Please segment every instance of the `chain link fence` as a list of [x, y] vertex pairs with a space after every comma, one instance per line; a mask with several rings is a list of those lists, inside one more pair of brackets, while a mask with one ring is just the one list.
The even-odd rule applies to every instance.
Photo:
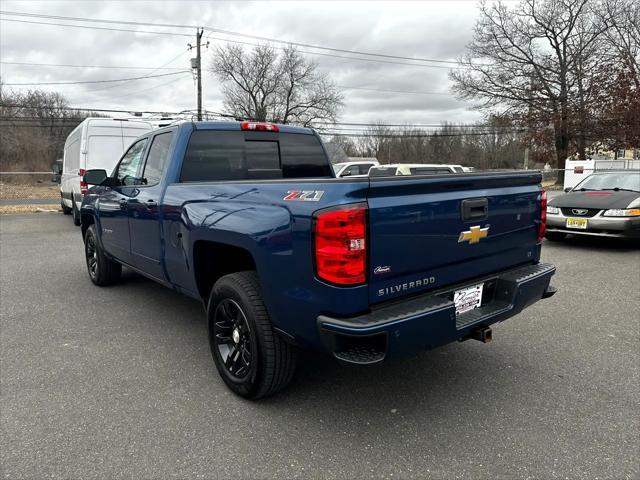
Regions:
[[51, 172], [0, 172], [0, 206], [27, 205], [60, 205], [60, 197], [59, 176]]

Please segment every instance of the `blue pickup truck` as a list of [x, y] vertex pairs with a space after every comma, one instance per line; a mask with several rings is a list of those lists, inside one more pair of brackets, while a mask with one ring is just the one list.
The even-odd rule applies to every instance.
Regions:
[[131, 145], [110, 175], [103, 170], [88, 170], [83, 179], [92, 186], [80, 207], [87, 269], [94, 284], [102, 286], [118, 282], [123, 265], [167, 287], [202, 301], [206, 309], [209, 341], [214, 362], [225, 383], [237, 394], [250, 398], [266, 397], [287, 385], [293, 375], [298, 349], [319, 348], [342, 362], [371, 365], [391, 357], [468, 339], [491, 340], [491, 325], [515, 315], [533, 303], [556, 292], [549, 282], [556, 267], [539, 261], [545, 227], [546, 199], [538, 172], [450, 174], [392, 177], [335, 178], [320, 137], [309, 128], [251, 122], [187, 122], [145, 134]]

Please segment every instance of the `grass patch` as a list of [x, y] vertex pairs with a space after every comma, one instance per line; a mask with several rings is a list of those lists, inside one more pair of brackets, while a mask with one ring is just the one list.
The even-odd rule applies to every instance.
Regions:
[[60, 206], [55, 204], [49, 205], [12, 205], [0, 206], [0, 215], [7, 214], [39, 213], [57, 213], [62, 210], [60, 210]]

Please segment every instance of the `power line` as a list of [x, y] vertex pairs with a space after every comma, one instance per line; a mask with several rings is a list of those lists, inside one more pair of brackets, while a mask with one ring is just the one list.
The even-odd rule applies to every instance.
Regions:
[[143, 67], [121, 66], [97, 65], [89, 65], [67, 64], [38, 63], [22, 62], [16, 62], [0, 61], [0, 64], [12, 65], [27, 66], [61, 67], [80, 68], [90, 68], [113, 69], [147, 70], [183, 70], [183, 68], [173, 67]]
[[[352, 60], [388, 64], [420, 67], [424, 68], [455, 69], [462, 68], [460, 67], [450, 67], [439, 65], [420, 64], [378, 59], [357, 57], [351, 56], [332, 54], [328, 53], [314, 52], [303, 50], [298, 50], [298, 52], [306, 54], [327, 57], [348, 60]], [[226, 38], [208, 36], [207, 38], [233, 43], [251, 46], [259, 46], [259, 44], [238, 40], [234, 40]], [[281, 50], [286, 50], [286, 47], [277, 47]]]
[[288, 45], [294, 45], [299, 47], [316, 49], [340, 53], [345, 53], [353, 55], [359, 55], [378, 58], [385, 58], [399, 60], [415, 61], [448, 64], [458, 65], [457, 61], [433, 59], [384, 54], [346, 49], [330, 47], [299, 42], [289, 41], [271, 38], [257, 35], [247, 34], [209, 27], [204, 27], [205, 30], [232, 36], [237, 36]]
[[[159, 111], [143, 111], [132, 109], [127, 110], [117, 109], [94, 108], [80, 107], [73, 107], [70, 106], [66, 107], [56, 107], [57, 110], [63, 110], [94, 112], [100, 113], [101, 112], [132, 113], [132, 112], [152, 114], [161, 114], [163, 115], [176, 114], [176, 112]], [[0, 108], [4, 107], [9, 108], [21, 108], [25, 109], [38, 110], [42, 108], [40, 107], [30, 105], [18, 104], [6, 104], [0, 103]]]
[[[284, 40], [277, 38], [268, 37], [205, 26], [204, 29], [208, 31], [236, 37], [240, 37], [288, 45], [294, 45], [300, 47], [346, 54], [363, 56], [367, 57], [409, 61], [415, 62], [434, 63], [449, 65], [460, 65], [457, 61], [452, 60], [432, 59], [420, 57], [412, 57], [339, 48], [294, 41]], [[194, 25], [139, 22], [119, 20], [100, 19], [39, 14], [22, 12], [0, 11], [0, 13], [7, 15], [26, 17], [85, 22], [140, 26], [155, 27], [184, 28], [194, 28]], [[174, 32], [145, 32], [148, 33], [160, 33], [180, 35], [187, 35]]]
[[[379, 63], [428, 68], [438, 68], [442, 69], [461, 68], [468, 68], [464, 66], [450, 67], [439, 65], [419, 64], [378, 59], [349, 56], [299, 50], [300, 53], [346, 60], [352, 60]], [[0, 21], [6, 21], [15, 22], [56, 26], [63, 26], [80, 28], [127, 32], [172, 35], [192, 38], [192, 35], [170, 32], [133, 30], [131, 29], [122, 29], [84, 25], [79, 25], [59, 23], [53, 23], [0, 18]], [[207, 38], [211, 38], [215, 40], [251, 46], [259, 46], [259, 44], [219, 37], [213, 37], [209, 35]], [[285, 47], [277, 47], [282, 50], [285, 50]]]
[[415, 91], [396, 90], [390, 89], [381, 89], [365, 87], [349, 86], [338, 85], [338, 88], [349, 90], [357, 90], [377, 92], [393, 93], [410, 94], [433, 95], [453, 95], [452, 93], [444, 92], [437, 92]]
[[[105, 99], [98, 99], [95, 101], [102, 102], [108, 102], [124, 98], [140, 93], [155, 89], [164, 86], [177, 82], [177, 81], [185, 79], [187, 77], [179, 77], [166, 82], [164, 82], [154, 86], [140, 90], [139, 90], [122, 95]], [[186, 74], [191, 72], [181, 72]]]
[[496, 132], [492, 131], [480, 132], [450, 133], [436, 133], [406, 134], [361, 134], [351, 133], [329, 132], [320, 132], [320, 134], [325, 136], [348, 137], [364, 137], [387, 138], [419, 138], [442, 137], [454, 137], [475, 136], [498, 135], [502, 135], [506, 133], [523, 133], [527, 131], [524, 128], [519, 130], [515, 130], [508, 132]]
[[14, 19], [0, 18], [0, 21], [15, 22], [20, 23], [44, 25], [61, 26], [99, 30], [126, 32], [150, 34], [165, 35], [175, 36], [191, 37], [191, 35], [173, 32], [159, 31], [151, 31], [117, 28], [70, 24], [47, 22], [31, 21]]
[[130, 81], [151, 78], [162, 77], [181, 74], [184, 73], [191, 73], [187, 70], [182, 70], [184, 71], [153, 75], [135, 77], [120, 79], [85, 81], [59, 82], [50, 82], [16, 83], [5, 83], [2, 85], [9, 86], [26, 86], [49, 85], [64, 85], [87, 84], [109, 83]]
[[[154, 69], [152, 69], [150, 73], [145, 76], [151, 78], [154, 73], [162, 69], [173, 62], [186, 52], [188, 50], [183, 49], [175, 56], [160, 66]], [[115, 88], [120, 88], [126, 84], [131, 82], [131, 80], [126, 81], [105, 87], [96, 89], [88, 90], [87, 93], [94, 93], [100, 91], [109, 90]], [[188, 71], [181, 69], [181, 73], [187, 73]]]

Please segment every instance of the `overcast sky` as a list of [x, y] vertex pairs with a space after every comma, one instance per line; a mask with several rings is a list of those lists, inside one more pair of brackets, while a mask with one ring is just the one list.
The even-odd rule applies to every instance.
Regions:
[[[173, 73], [189, 69], [189, 60], [196, 53], [187, 51], [187, 43], [195, 41], [195, 26], [204, 26], [261, 36], [330, 47], [402, 56], [453, 61], [465, 52], [465, 46], [471, 38], [477, 14], [477, 1], [370, 2], [293, 2], [129, 1], [2, 1], [1, 10], [85, 18], [193, 25], [194, 29], [90, 23], [3, 15], [0, 24], [0, 62], [14, 62], [133, 67], [129, 69], [54, 67], [0, 64], [3, 83], [86, 81], [124, 78]], [[435, 92], [441, 94], [396, 93], [345, 89], [345, 107], [340, 118], [342, 122], [431, 123], [476, 121], [482, 116], [451, 94], [447, 68], [442, 65], [416, 66], [309, 55], [340, 86], [415, 92]], [[25, 87], [10, 87], [16, 89], [39, 88], [61, 91], [74, 107], [82, 107], [164, 111], [177, 111], [196, 107], [195, 81], [190, 73], [119, 83]], [[211, 62], [211, 48], [203, 51], [203, 107], [218, 112], [222, 106], [221, 87], [207, 70]], [[14, 22], [8, 19], [190, 34], [194, 37], [101, 30]], [[254, 43], [253, 39], [206, 32], [212, 45], [222, 44], [224, 38]]]

